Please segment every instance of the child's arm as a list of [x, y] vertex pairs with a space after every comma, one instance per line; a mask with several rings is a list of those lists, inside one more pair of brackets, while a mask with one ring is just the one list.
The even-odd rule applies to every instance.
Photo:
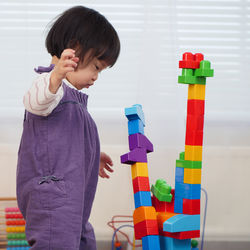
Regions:
[[27, 92], [24, 97], [23, 102], [26, 110], [32, 113], [37, 115], [46, 116], [50, 114], [58, 104], [63, 96], [62, 80], [65, 78], [67, 72], [73, 71], [77, 65], [78, 58], [74, 57], [74, 51], [70, 49], [63, 50], [63, 52], [54, 69], [51, 73], [45, 73], [40, 75], [33, 83], [32, 87]]
[[26, 93], [24, 96], [23, 101], [25, 109], [31, 113], [42, 116], [46, 116], [49, 115], [58, 104], [63, 96], [63, 89], [61, 86], [55, 94], [51, 93], [49, 90], [49, 85], [50, 77], [51, 73], [43, 73], [36, 78], [31, 87]]

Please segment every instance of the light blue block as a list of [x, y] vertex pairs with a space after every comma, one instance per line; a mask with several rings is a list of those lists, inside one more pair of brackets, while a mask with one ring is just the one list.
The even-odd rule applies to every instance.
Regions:
[[182, 183], [184, 183], [184, 168], [178, 167], [176, 167], [175, 174], [175, 182]]
[[175, 197], [174, 200], [174, 212], [177, 213], [183, 213], [183, 198], [177, 197]]
[[168, 232], [178, 232], [187, 231], [200, 230], [200, 215], [190, 215], [178, 214], [180, 215], [176, 215], [170, 218], [166, 221], [163, 224], [163, 231]]
[[134, 120], [128, 121], [128, 134], [130, 135], [139, 133], [144, 135], [144, 126], [141, 120], [138, 119]]
[[160, 247], [160, 240], [158, 235], [151, 235], [143, 237], [142, 238], [142, 242], [143, 250], [163, 250]]
[[145, 121], [144, 114], [142, 110], [142, 105], [138, 104], [136, 104], [131, 107], [127, 108], [125, 108], [125, 114], [128, 120], [132, 120], [139, 119], [141, 120], [144, 126], [145, 126]]
[[137, 208], [141, 206], [152, 206], [151, 195], [152, 194], [148, 191], [140, 191], [134, 194], [135, 209], [136, 208]]
[[7, 250], [28, 250], [32, 247], [9, 247], [7, 248], [5, 249]]
[[201, 184], [192, 184], [182, 183], [176, 182], [175, 185], [175, 197], [178, 197], [188, 199], [200, 199], [201, 193]]
[[[190, 250], [191, 248], [191, 239], [179, 240], [180, 239], [169, 238], [171, 237], [160, 236], [160, 242], [161, 250]], [[142, 249], [144, 250], [144, 248]]]

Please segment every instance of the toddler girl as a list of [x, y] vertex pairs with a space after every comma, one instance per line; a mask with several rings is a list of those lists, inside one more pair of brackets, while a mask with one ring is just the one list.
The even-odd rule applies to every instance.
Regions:
[[17, 195], [18, 205], [26, 221], [26, 238], [33, 250], [93, 250], [97, 248], [93, 228], [88, 221], [96, 189], [98, 174], [105, 179], [109, 177], [104, 169], [112, 172], [112, 159], [104, 153], [100, 153], [100, 149], [98, 133], [95, 123], [87, 110], [87, 104], [88, 96], [78, 90], [92, 86], [97, 79], [99, 72], [106, 68], [114, 65], [120, 52], [120, 44], [118, 36], [115, 30], [105, 17], [96, 11], [82, 6], [77, 6], [66, 11], [55, 21], [46, 38], [46, 46], [53, 59], [50, 67], [39, 67], [35, 70], [39, 75], [28, 92], [24, 96], [25, 111], [22, 136], [18, 153], [17, 178]]

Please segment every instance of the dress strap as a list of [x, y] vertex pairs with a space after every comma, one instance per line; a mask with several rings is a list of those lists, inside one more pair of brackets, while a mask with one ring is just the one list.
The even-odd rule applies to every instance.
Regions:
[[37, 73], [41, 74], [47, 72], [51, 72], [54, 68], [55, 64], [50, 64], [50, 66], [49, 67], [39, 66], [37, 67], [39, 68], [34, 68], [34, 71]]

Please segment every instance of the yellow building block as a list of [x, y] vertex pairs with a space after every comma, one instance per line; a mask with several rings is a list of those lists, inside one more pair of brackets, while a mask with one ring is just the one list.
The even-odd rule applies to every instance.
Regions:
[[151, 206], [150, 207], [146, 207], [143, 206], [139, 207], [134, 210], [133, 217], [134, 225], [135, 225], [140, 222], [146, 220], [154, 220], [158, 219], [156, 217], [156, 212], [155, 208]]
[[131, 166], [132, 179], [133, 179], [139, 176], [148, 177], [148, 170], [147, 163], [139, 162], [136, 163]]
[[184, 168], [184, 183], [191, 184], [201, 184], [201, 169], [194, 169]]
[[185, 160], [194, 161], [202, 161], [202, 146], [195, 146], [189, 145], [185, 145]]
[[189, 84], [188, 91], [188, 99], [194, 99], [205, 100], [205, 89], [206, 85], [198, 84]]

